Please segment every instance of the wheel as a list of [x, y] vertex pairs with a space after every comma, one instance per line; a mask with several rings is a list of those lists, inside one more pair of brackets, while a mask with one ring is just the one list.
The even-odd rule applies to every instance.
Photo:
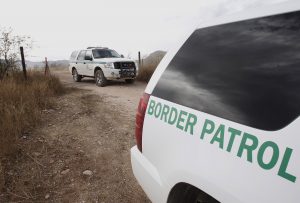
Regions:
[[78, 74], [77, 70], [74, 68], [72, 71], [73, 80], [76, 82], [80, 82], [82, 78], [82, 76]]
[[102, 71], [103, 70], [96, 70], [95, 75], [95, 81], [97, 86], [103, 87], [107, 85], [107, 80], [104, 75]]
[[129, 84], [135, 83], [133, 82], [136, 80], [133, 79], [125, 79], [125, 82]]
[[181, 203], [185, 202], [190, 203], [221, 203], [209, 195], [195, 187], [194, 186], [181, 183], [180, 183], [174, 188], [173, 188], [168, 198], [168, 203]]

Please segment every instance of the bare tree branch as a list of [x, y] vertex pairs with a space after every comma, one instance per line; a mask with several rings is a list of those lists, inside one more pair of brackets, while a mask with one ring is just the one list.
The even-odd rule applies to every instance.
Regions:
[[25, 50], [29, 50], [32, 48], [33, 44], [31, 37], [24, 35], [15, 35], [12, 28], [1, 28], [0, 26], [0, 79], [2, 79], [7, 73], [9, 71], [13, 70], [17, 68], [17, 62], [20, 58], [19, 47], [23, 46]]

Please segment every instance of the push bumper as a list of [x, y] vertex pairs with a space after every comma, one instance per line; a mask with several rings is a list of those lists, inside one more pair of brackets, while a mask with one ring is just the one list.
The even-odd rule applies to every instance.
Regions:
[[113, 69], [115, 70], [110, 70], [105, 73], [105, 77], [108, 79], [135, 79], [136, 75], [135, 71], [129, 70]]

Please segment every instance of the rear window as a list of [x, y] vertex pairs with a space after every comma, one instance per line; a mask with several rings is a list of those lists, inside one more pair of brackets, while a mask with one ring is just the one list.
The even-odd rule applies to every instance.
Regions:
[[70, 57], [70, 60], [75, 60], [78, 53], [78, 51], [73, 51]]
[[85, 56], [86, 52], [87, 51], [84, 50], [80, 51], [79, 56], [78, 54], [77, 60], [81, 61], [85, 59]]
[[277, 130], [283, 128], [299, 116], [300, 106], [300, 11], [243, 21], [200, 29], [196, 30], [184, 44], [170, 63], [153, 91], [153, 95], [185, 106], [252, 127], [264, 130]]
[[92, 58], [92, 51], [91, 50], [87, 50], [86, 53], [86, 55], [85, 56], [89, 58]]

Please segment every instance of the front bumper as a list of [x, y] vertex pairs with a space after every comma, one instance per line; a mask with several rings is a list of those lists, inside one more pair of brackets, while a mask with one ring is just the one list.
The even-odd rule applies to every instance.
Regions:
[[162, 184], [161, 179], [157, 170], [142, 153], [138, 150], [137, 146], [135, 146], [131, 148], [131, 160], [132, 168], [135, 178], [136, 178], [151, 201], [157, 203], [166, 202], [165, 196], [163, 193], [163, 188]]
[[107, 73], [105, 75], [106, 78], [109, 79], [135, 79], [136, 77], [136, 72], [135, 70], [127, 69], [115, 69], [113, 70], [107, 71]]
[[123, 78], [135, 78], [136, 76], [136, 70], [134, 69], [120, 69], [119, 73], [122, 79]]

